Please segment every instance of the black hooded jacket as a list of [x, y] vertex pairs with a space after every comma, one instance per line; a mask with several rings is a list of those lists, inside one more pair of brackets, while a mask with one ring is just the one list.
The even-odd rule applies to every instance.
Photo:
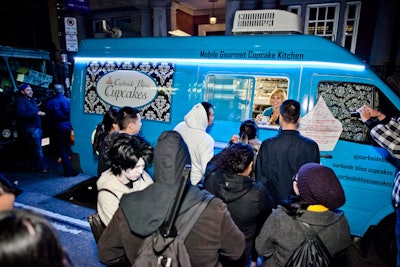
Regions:
[[[178, 132], [172, 131], [165, 131], [160, 136], [155, 151], [154, 158], [155, 178], [154, 184], [139, 192], [133, 192], [123, 196], [119, 207], [98, 242], [98, 253], [100, 261], [105, 265], [125, 263], [129, 267], [135, 262], [136, 255], [145, 237], [156, 231], [163, 222], [174, 200], [185, 164], [190, 163], [190, 157], [185, 143]], [[235, 260], [242, 256], [245, 246], [245, 236], [235, 224], [224, 202], [214, 197], [209, 203], [194, 225], [185, 242], [191, 261], [192, 267], [212, 267], [221, 266], [220, 257]], [[180, 212], [184, 212], [202, 199], [204, 195], [210, 192], [188, 184], [189, 189], [184, 197]]]
[[[226, 203], [233, 219], [236, 224], [246, 237], [246, 249], [243, 257], [245, 262], [251, 254], [251, 249], [254, 241], [266, 219], [271, 214], [273, 206], [273, 202], [267, 189], [259, 182], [255, 182], [252, 178], [237, 174], [226, 173], [213, 169], [210, 163], [206, 172], [204, 188]], [[230, 266], [240, 266], [237, 264], [231, 263]]]
[[[123, 196], [120, 202], [120, 206], [126, 217], [132, 231], [139, 235], [146, 236], [157, 230], [165, 220], [177, 194], [180, 181], [183, 179], [183, 171], [186, 164], [190, 165], [190, 155], [186, 145], [183, 140], [177, 132], [172, 131], [170, 132], [165, 132], [159, 137], [154, 156], [154, 183], [142, 191], [134, 192]], [[206, 192], [198, 190], [188, 184], [189, 187], [184, 198], [179, 214], [187, 210], [200, 201]]]

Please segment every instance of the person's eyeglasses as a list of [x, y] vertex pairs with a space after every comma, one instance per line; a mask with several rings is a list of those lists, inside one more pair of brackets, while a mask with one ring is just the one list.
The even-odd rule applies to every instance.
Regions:
[[292, 182], [297, 182], [298, 180], [297, 179], [297, 175], [298, 174], [292, 176]]

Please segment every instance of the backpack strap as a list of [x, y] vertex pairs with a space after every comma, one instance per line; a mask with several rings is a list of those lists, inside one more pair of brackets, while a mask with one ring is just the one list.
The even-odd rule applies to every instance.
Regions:
[[188, 235], [196, 222], [208, 204], [214, 196], [210, 193], [206, 193], [203, 197], [201, 201], [197, 203], [179, 216], [176, 220], [174, 227], [175, 231], [174, 235], [168, 236], [163, 235], [160, 229], [153, 234], [152, 241], [152, 247], [155, 252], [160, 253], [166, 249], [173, 241], [177, 237], [183, 244]]
[[183, 179], [180, 181], [178, 189], [171, 208], [167, 215], [165, 220], [163, 224], [159, 227], [159, 231], [164, 238], [171, 237], [176, 237], [177, 231], [175, 225], [176, 220], [178, 216], [181, 205], [183, 201], [185, 192], [188, 190], [188, 180], [190, 183], [190, 176], [191, 166], [186, 164], [182, 173]]
[[211, 194], [208, 193], [203, 196], [202, 200], [180, 216], [178, 218], [176, 222], [176, 225], [178, 233], [178, 237], [184, 242], [196, 222], [209, 203], [209, 202], [215, 197]]
[[321, 240], [319, 236], [312, 228], [309, 224], [303, 221], [301, 221], [295, 220], [300, 223], [305, 227], [307, 232], [313, 237], [314, 237], [316, 241], [320, 244], [321, 248], [326, 251], [327, 255], [328, 255], [330, 260], [332, 259], [332, 257], [329, 251], [326, 247], [322, 240]]
[[98, 192], [102, 191], [106, 191], [110, 193], [116, 197], [118, 199], [119, 199], [117, 195], [115, 193], [108, 189], [104, 188], [98, 191]]

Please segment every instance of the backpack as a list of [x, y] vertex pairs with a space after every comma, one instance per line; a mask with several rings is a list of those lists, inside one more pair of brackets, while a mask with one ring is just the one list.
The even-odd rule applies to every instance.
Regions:
[[329, 267], [332, 261], [331, 255], [318, 235], [311, 227], [310, 225], [304, 222], [300, 222], [306, 228], [304, 241], [297, 247], [289, 259], [285, 266], [288, 267]]
[[210, 201], [214, 197], [210, 194], [206, 194], [202, 200], [178, 217], [175, 224], [177, 233], [167, 236], [163, 235], [160, 229], [151, 235], [145, 238], [138, 251], [133, 267], [154, 267], [158, 266], [169, 267], [191, 267], [190, 257], [184, 243], [187, 236], [195, 223]]

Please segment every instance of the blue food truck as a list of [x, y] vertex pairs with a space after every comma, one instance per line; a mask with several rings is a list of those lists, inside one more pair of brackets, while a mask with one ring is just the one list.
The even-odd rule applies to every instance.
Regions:
[[[394, 177], [397, 171], [397, 162], [383, 149], [373, 143], [366, 127], [359, 119], [350, 114], [365, 103], [390, 115], [399, 115], [400, 98], [363, 62], [345, 49], [326, 39], [315, 36], [297, 34], [281, 35], [185, 37], [169, 37], [83, 40], [80, 44], [79, 51], [75, 58], [72, 87], [71, 120], [75, 135], [75, 143], [72, 148], [77, 166], [84, 173], [96, 176], [97, 156], [92, 152], [91, 139], [94, 130], [110, 107], [132, 106], [140, 109], [143, 120], [142, 133], [154, 146], [161, 132], [173, 129], [196, 103], [207, 101], [214, 105], [215, 121], [209, 132], [216, 142], [215, 153], [227, 145], [232, 134], [238, 133], [240, 124], [243, 120], [257, 117], [268, 105], [272, 90], [283, 89], [289, 98], [301, 102], [301, 119], [299, 129], [302, 134], [316, 140], [321, 150], [321, 163], [333, 169], [343, 185], [347, 201], [343, 208], [349, 221], [351, 233], [355, 236], [366, 237], [374, 230], [381, 237], [374, 239], [376, 243], [382, 242], [381, 249], [387, 253], [393, 251], [394, 221], [391, 194]], [[259, 126], [260, 141], [275, 135], [280, 127], [261, 122]]]

